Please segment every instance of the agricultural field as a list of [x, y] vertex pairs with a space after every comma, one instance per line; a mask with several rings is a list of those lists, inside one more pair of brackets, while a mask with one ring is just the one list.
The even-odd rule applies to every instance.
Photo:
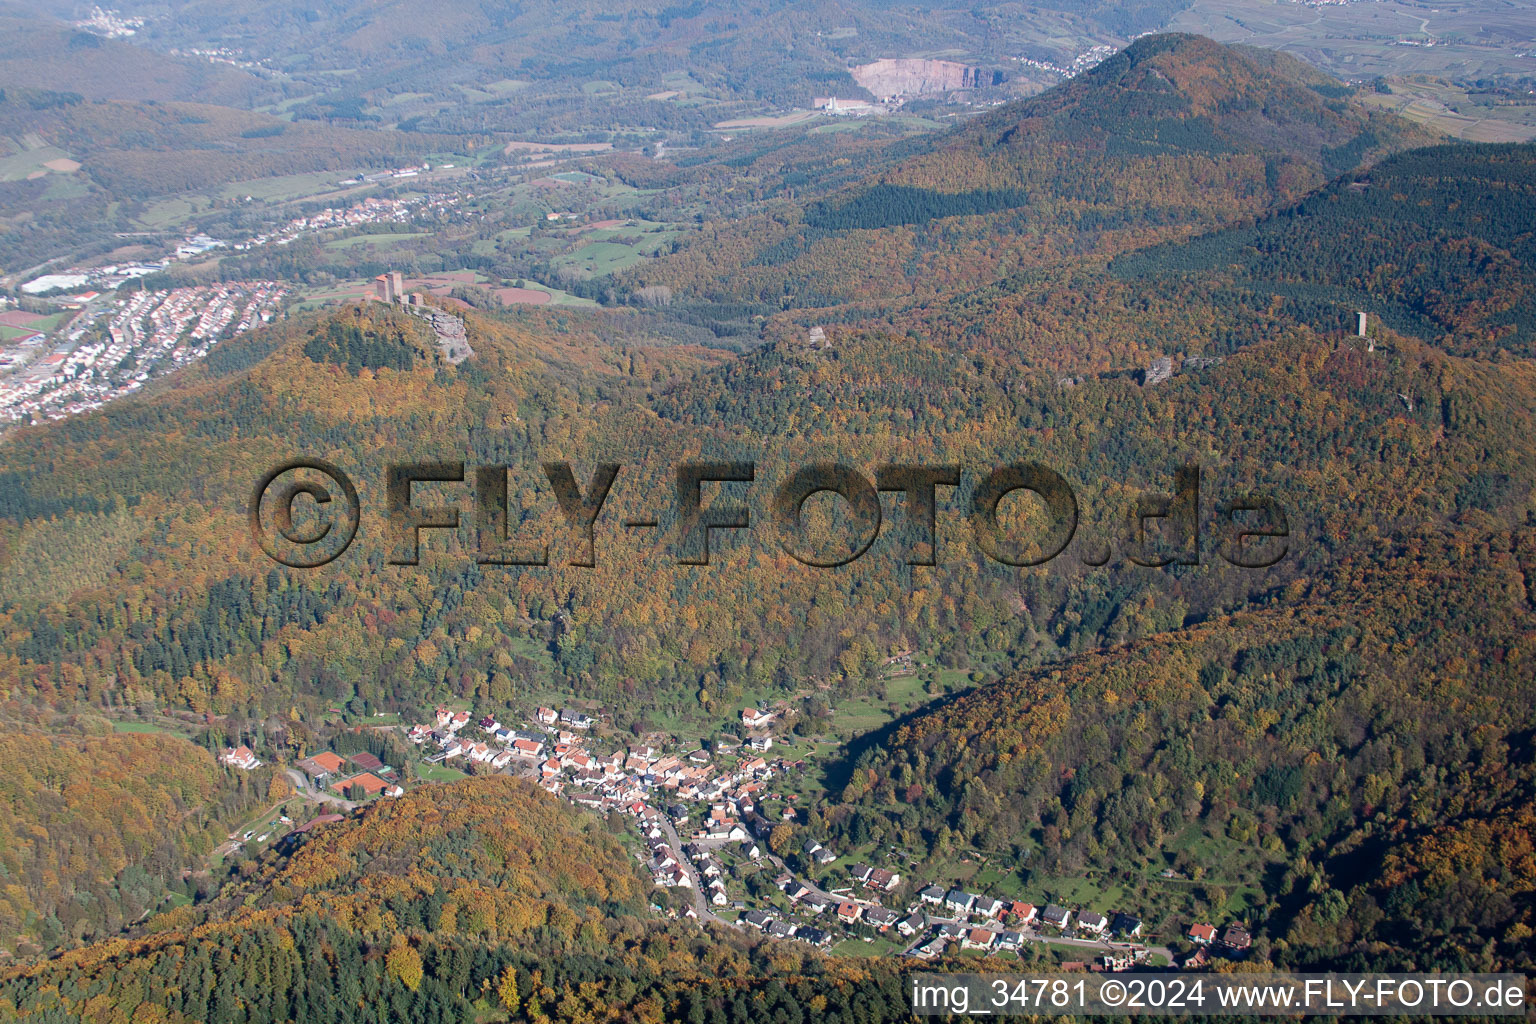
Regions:
[[1488, 95], [1472, 92], [1466, 87], [1435, 78], [1417, 77], [1409, 79], [1396, 78], [1388, 79], [1389, 93], [1363, 91], [1360, 99], [1371, 106], [1391, 112], [1432, 129], [1469, 142], [1523, 142], [1536, 138], [1536, 96], [1527, 96], [1524, 103], [1502, 97], [1495, 103]]
[[56, 146], [48, 145], [28, 146], [9, 139], [0, 140], [0, 182], [11, 182], [41, 178], [51, 175], [68, 175], [78, 171], [81, 165], [64, 150]]
[[[1536, 8], [1520, 4], [1494, 5], [1478, 0], [1452, 0], [1429, 6], [1402, 0], [1326, 4], [1274, 3], [1269, 0], [1197, 0], [1170, 21], [1166, 30], [1202, 34], [1216, 40], [1285, 50], [1345, 80], [1368, 82], [1381, 75], [1432, 75], [1471, 79], [1494, 76], [1532, 62], [1519, 58], [1536, 33]], [[1524, 38], [1523, 46], [1512, 41]]]
[[713, 127], [718, 130], [741, 130], [783, 128], [800, 124], [822, 116], [819, 112], [806, 110], [777, 115], [766, 115], [732, 119], [715, 123]]
[[324, 243], [324, 248], [331, 251], [359, 249], [388, 249], [392, 244], [422, 239], [430, 237], [428, 233], [411, 231], [400, 232], [360, 234], [330, 240]]

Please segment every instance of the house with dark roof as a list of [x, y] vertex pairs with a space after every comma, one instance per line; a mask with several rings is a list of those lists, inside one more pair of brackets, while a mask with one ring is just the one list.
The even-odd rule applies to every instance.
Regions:
[[812, 891], [801, 900], [802, 904], [808, 908], [814, 913], [818, 914], [826, 910], [833, 902], [832, 900], [818, 892]]
[[797, 929], [796, 938], [815, 946], [825, 946], [831, 941], [831, 935], [824, 930], [815, 927], [805, 926]]
[[1235, 923], [1229, 925], [1221, 934], [1221, 943], [1232, 951], [1239, 952], [1246, 951], [1251, 945], [1251, 936], [1244, 926]]
[[1071, 912], [1059, 906], [1053, 904], [1047, 906], [1041, 915], [1042, 923], [1064, 930], [1070, 922]]
[[994, 917], [1001, 913], [1005, 905], [1002, 901], [991, 897], [983, 896], [978, 896], [972, 908], [972, 912], [989, 918]]
[[945, 906], [961, 914], [969, 913], [975, 901], [975, 896], [957, 889], [948, 892], [944, 899]]
[[595, 722], [590, 716], [571, 708], [561, 709], [559, 716], [559, 720], [561, 724], [570, 728], [581, 730], [590, 729]]
[[1128, 938], [1139, 937], [1142, 929], [1142, 921], [1135, 917], [1117, 911], [1112, 918], [1110, 929], [1113, 933]]

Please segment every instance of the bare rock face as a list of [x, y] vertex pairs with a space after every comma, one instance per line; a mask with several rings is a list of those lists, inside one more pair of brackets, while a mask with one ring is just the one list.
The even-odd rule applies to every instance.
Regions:
[[1001, 73], [950, 61], [921, 59], [883, 59], [851, 69], [850, 73], [857, 83], [883, 101], [917, 95], [938, 93], [1001, 84]]

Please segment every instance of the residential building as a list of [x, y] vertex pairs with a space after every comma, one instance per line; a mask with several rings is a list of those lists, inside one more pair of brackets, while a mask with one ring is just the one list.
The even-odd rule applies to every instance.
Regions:
[[743, 710], [741, 714], [742, 723], [749, 728], [759, 728], [767, 726], [778, 717], [776, 713], [769, 711], [764, 711], [754, 707], [750, 707]]
[[1078, 926], [1080, 930], [1094, 935], [1103, 934], [1108, 925], [1108, 920], [1103, 916], [1093, 911], [1085, 910], [1079, 913]]
[[1221, 935], [1221, 943], [1230, 949], [1237, 952], [1246, 951], [1251, 945], [1251, 936], [1244, 926], [1235, 923], [1228, 926]]
[[963, 949], [991, 949], [996, 937], [995, 933], [987, 929], [978, 928], [969, 930], [962, 939], [961, 944]]
[[944, 902], [945, 906], [959, 914], [969, 914], [976, 898], [970, 894], [957, 889], [949, 891], [946, 895]]
[[235, 748], [226, 748], [221, 754], [219, 759], [223, 764], [245, 770], [253, 770], [262, 764], [248, 747], [242, 745]]

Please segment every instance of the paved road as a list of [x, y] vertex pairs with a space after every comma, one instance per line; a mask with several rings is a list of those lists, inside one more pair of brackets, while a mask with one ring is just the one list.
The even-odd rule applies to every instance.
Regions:
[[776, 854], [768, 853], [767, 858], [782, 871], [788, 871], [799, 882], [814, 892], [836, 904], [849, 901], [866, 906], [878, 905], [878, 901], [874, 901], [851, 894], [840, 896], [825, 890], [809, 879], [795, 875]]
[[683, 852], [682, 841], [669, 819], [662, 815], [657, 819], [668, 840], [676, 854], [682, 867], [692, 883], [692, 892], [695, 911], [701, 919], [736, 928], [741, 927], [734, 922], [720, 918], [713, 913], [705, 896], [698, 876], [691, 861]]

